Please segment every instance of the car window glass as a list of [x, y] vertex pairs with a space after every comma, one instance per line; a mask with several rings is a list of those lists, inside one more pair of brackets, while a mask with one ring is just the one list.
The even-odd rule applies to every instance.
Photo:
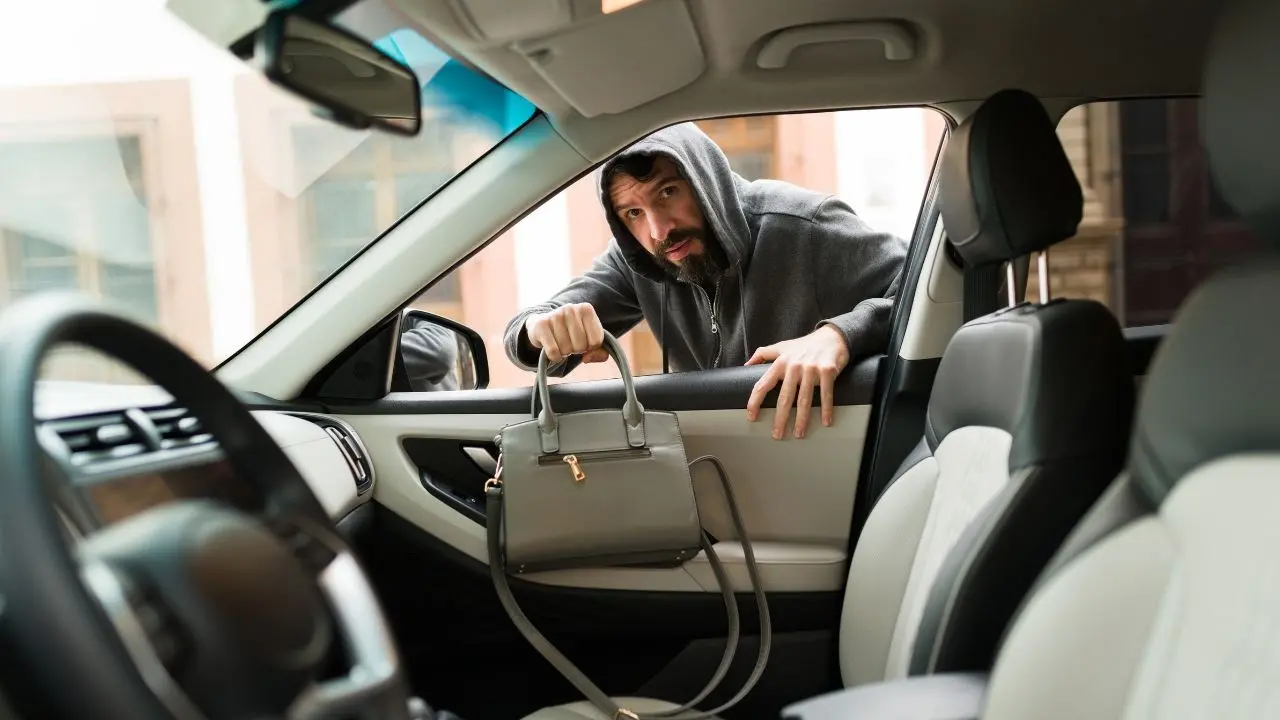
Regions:
[[[1085, 199], [1083, 219], [1075, 236], [1049, 250], [1050, 296], [1094, 299], [1108, 306], [1127, 328], [1167, 324], [1190, 291], [1219, 269], [1253, 256], [1263, 249], [1259, 239], [1221, 197], [1210, 175], [1201, 139], [1199, 98], [1173, 98], [1094, 102], [1072, 108], [1058, 124], [1058, 134], [1080, 181]], [[1034, 270], [1028, 279], [1028, 299], [1039, 298], [1039, 281]]]
[[[725, 152], [734, 171], [748, 180], [778, 179], [843, 198], [871, 227], [910, 238], [946, 124], [941, 115], [929, 108], [901, 108], [818, 113], [750, 116], [708, 120], [697, 123]], [[427, 289], [410, 305], [463, 322], [480, 333], [487, 349], [492, 387], [529, 386], [531, 374], [511, 364], [503, 351], [503, 333], [509, 321], [520, 309], [546, 300], [589, 267], [594, 258], [605, 250], [611, 237], [597, 194], [594, 175], [589, 174], [547, 201], [449, 275]], [[661, 373], [661, 351], [652, 331], [643, 323], [620, 339], [635, 375]], [[581, 365], [562, 382], [617, 377], [618, 369], [611, 362]]]

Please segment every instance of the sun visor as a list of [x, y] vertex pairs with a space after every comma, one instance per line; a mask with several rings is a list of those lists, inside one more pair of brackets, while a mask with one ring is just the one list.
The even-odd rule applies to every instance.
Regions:
[[553, 32], [571, 24], [573, 16], [570, 0], [452, 0], [457, 15], [469, 24], [471, 32], [477, 39], [492, 41], [508, 41]]
[[562, 33], [518, 43], [515, 48], [524, 55], [534, 70], [578, 112], [586, 117], [623, 112], [685, 87], [697, 79], [706, 69], [706, 59], [689, 10], [683, 0], [650, 0], [599, 20], [585, 23]]

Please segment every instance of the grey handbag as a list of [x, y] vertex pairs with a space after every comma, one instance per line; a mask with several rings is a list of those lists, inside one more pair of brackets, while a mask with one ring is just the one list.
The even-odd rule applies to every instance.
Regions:
[[[606, 332], [603, 345], [620, 368], [625, 397], [622, 409], [592, 410], [557, 414], [551, 406], [545, 352], [539, 359], [535, 392], [541, 408], [532, 419], [504, 427], [497, 440], [500, 447], [497, 473], [485, 486], [490, 574], [503, 606], [529, 642], [595, 705], [610, 717], [694, 720], [709, 717], [737, 703], [756, 684], [767, 662], [771, 644], [770, 618], [757, 564], [724, 468], [716, 457], [704, 456], [689, 464], [675, 413], [645, 410], [638, 400], [625, 354], [615, 338]], [[601, 567], [654, 563], [679, 564], [700, 552], [706, 553], [726, 605], [729, 635], [721, 662], [708, 685], [690, 701], [675, 709], [641, 715], [619, 707], [553, 646], [524, 615], [509, 588], [506, 574], [572, 567]], [[730, 668], [740, 633], [740, 619], [730, 583], [709, 537], [701, 527], [690, 468], [701, 461], [712, 465], [723, 487], [753, 587], [760, 617], [760, 646], [756, 666], [739, 692], [713, 710], [688, 712], [716, 688]]]

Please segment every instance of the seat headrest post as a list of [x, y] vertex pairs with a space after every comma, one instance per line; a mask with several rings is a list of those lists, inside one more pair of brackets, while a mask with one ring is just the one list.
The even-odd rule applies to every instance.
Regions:
[[1013, 262], [1007, 262], [1006, 267], [1007, 307], [1014, 307], [1017, 303], [1017, 295], [1016, 272]]
[[1048, 262], [1048, 254], [1047, 250], [1043, 250], [1039, 253], [1038, 262], [1038, 280], [1040, 303], [1043, 304], [1048, 303], [1051, 296], [1050, 289], [1050, 282]]

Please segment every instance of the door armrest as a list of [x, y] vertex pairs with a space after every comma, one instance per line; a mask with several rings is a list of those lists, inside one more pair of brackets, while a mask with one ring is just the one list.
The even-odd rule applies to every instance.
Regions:
[[988, 676], [984, 674], [942, 674], [916, 677], [861, 686], [825, 694], [783, 708], [782, 717], [786, 720], [841, 720], [852, 718], [859, 720], [978, 720], [983, 705]]

